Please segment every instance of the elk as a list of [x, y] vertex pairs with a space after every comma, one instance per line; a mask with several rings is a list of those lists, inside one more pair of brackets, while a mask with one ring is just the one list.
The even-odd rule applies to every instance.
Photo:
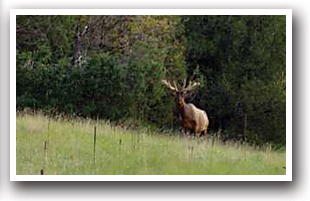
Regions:
[[207, 129], [209, 124], [209, 120], [207, 115], [205, 111], [198, 108], [193, 104], [191, 103], [187, 103], [186, 104], [185, 99], [189, 94], [189, 92], [192, 92], [195, 88], [199, 86], [201, 84], [198, 82], [193, 82], [192, 84], [191, 80], [187, 86], [186, 85], [186, 78], [184, 81], [183, 86], [179, 89], [174, 81], [174, 86], [172, 86], [170, 82], [165, 79], [161, 81], [166, 87], [172, 91], [175, 97], [178, 112], [179, 118], [181, 121], [181, 125], [186, 136], [190, 136], [191, 133], [199, 137], [203, 135], [207, 136]]

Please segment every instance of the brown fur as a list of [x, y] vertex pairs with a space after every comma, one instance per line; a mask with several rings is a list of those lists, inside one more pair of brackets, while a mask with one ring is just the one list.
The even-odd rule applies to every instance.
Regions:
[[193, 91], [195, 87], [199, 86], [201, 84], [198, 82], [189, 82], [188, 86], [186, 88], [186, 80], [185, 80], [182, 88], [180, 90], [174, 82], [174, 86], [172, 86], [170, 82], [166, 80], [162, 80], [162, 83], [168, 87], [169, 89], [173, 91], [176, 98], [176, 103], [178, 107], [179, 117], [181, 121], [181, 125], [186, 135], [188, 135], [192, 132], [197, 136], [206, 135], [207, 137], [207, 131], [209, 124], [209, 120], [207, 115], [205, 111], [198, 108], [194, 105], [190, 103], [191, 104], [187, 104], [184, 99], [189, 92]]
[[209, 123], [208, 117], [205, 111], [198, 108], [194, 105], [190, 103], [191, 104], [187, 104], [184, 102], [183, 106], [179, 106], [181, 125], [184, 130], [185, 134], [188, 135], [192, 132], [197, 136], [199, 137], [204, 134], [206, 137], [207, 135], [207, 131]]

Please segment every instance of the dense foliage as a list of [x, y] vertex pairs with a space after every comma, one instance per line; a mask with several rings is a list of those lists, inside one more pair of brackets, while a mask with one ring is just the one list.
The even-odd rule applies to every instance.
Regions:
[[17, 36], [17, 67], [17, 109], [30, 108], [75, 115], [106, 119], [116, 121], [130, 118], [153, 123], [158, 126], [172, 127], [178, 125], [173, 98], [160, 83], [161, 79], [166, 78], [180, 82], [185, 78], [198, 80], [203, 84], [189, 101], [206, 110], [210, 118], [210, 130], [220, 133], [224, 139], [241, 139], [258, 144], [271, 142], [280, 146], [285, 145], [286, 105], [286, 25], [285, 16], [17, 16], [16, 32]]

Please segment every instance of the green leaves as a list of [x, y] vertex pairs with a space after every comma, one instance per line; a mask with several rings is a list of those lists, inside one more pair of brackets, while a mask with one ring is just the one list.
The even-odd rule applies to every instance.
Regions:
[[286, 26], [285, 16], [125, 16], [112, 16], [17, 16], [17, 108], [32, 107], [39, 109], [57, 108], [60, 112], [117, 120], [129, 117], [156, 123], [161, 126], [175, 123], [173, 113], [173, 98], [168, 95], [159, 81], [165, 78], [181, 83], [184, 79], [200, 81], [201, 85], [190, 100], [200, 108], [206, 110], [210, 118], [210, 130], [224, 129], [232, 139], [247, 134], [249, 139], [259, 143], [269, 141], [280, 143], [285, 143], [285, 112], [286, 84], [285, 80], [286, 52], [285, 34]]
[[199, 97], [205, 97], [198, 101], [202, 108], [207, 108], [211, 117], [215, 115], [213, 122], [215, 130], [220, 128], [225, 129], [231, 129], [235, 131], [234, 136], [241, 135], [248, 133], [256, 143], [271, 141], [279, 143], [285, 143], [284, 138], [278, 136], [285, 136], [285, 33], [285, 16], [185, 16], [186, 20], [184, 20], [187, 39], [187, 55], [186, 59], [189, 67], [188, 71], [193, 71], [198, 64], [201, 72], [207, 80], [207, 85], [199, 91]]

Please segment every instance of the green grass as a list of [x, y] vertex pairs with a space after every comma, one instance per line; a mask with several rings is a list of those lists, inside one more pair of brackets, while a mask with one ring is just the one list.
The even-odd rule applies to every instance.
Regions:
[[[269, 149], [259, 150], [249, 146], [238, 143], [232, 143], [224, 145], [216, 140], [213, 147], [211, 139], [189, 139], [177, 136], [170, 136], [147, 130], [133, 131], [111, 126], [109, 122], [89, 120], [51, 120], [41, 115], [17, 115], [16, 120], [16, 175], [29, 175], [40, 174], [40, 170], [44, 168], [44, 174], [57, 175], [139, 175], [209, 175], [281, 175], [286, 174], [285, 168], [285, 151], [277, 152]], [[96, 157], [94, 160], [94, 129], [96, 125]], [[46, 141], [46, 152], [43, 147]]]

